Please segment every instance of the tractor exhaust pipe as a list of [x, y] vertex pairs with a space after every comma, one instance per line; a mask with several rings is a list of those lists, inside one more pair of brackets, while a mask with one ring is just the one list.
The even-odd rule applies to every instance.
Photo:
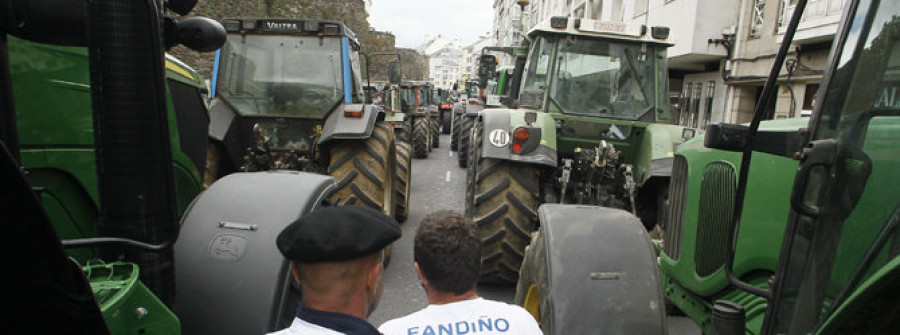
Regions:
[[89, 50], [97, 167], [101, 216], [98, 226], [98, 236], [126, 238], [152, 244], [165, 244], [169, 246], [158, 252], [137, 251], [133, 248], [102, 248], [102, 257], [108, 261], [123, 259], [140, 265], [141, 279], [164, 303], [171, 306], [174, 299], [174, 259], [171, 241], [176, 237], [177, 225], [171, 148], [167, 116], [162, 26], [163, 4], [161, 0], [88, 0], [87, 5], [87, 42]]

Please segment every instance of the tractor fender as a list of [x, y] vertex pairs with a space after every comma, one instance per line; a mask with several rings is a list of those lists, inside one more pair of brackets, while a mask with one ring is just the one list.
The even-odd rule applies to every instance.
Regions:
[[262, 172], [230, 174], [217, 181], [195, 199], [183, 216], [178, 239], [174, 246], [178, 295], [174, 310], [179, 317], [184, 334], [223, 334], [227, 333], [262, 334], [288, 326], [294, 317], [299, 296], [291, 291], [292, 283], [288, 262], [279, 252], [275, 244], [276, 237], [286, 226], [319, 207], [325, 197], [336, 189], [333, 177], [296, 171], [267, 171]]
[[527, 125], [524, 118], [525, 113], [532, 111], [504, 109], [489, 109], [480, 114], [483, 128], [481, 139], [482, 143], [482, 157], [505, 160], [511, 160], [543, 165], [553, 167], [557, 167], [556, 136], [556, 128], [554, 119], [547, 113], [537, 113], [537, 120], [529, 127], [539, 128], [541, 137], [533, 150], [522, 154], [514, 154], [511, 149], [512, 143], [511, 136], [516, 127]]
[[640, 172], [637, 179], [638, 184], [642, 184], [648, 181], [652, 177], [670, 177], [675, 149], [683, 142], [682, 136], [683, 126], [662, 124], [651, 124], [646, 127], [640, 146], [641, 157], [636, 157], [636, 164], [639, 168]]
[[208, 136], [210, 143], [217, 145], [224, 161], [234, 167], [240, 166], [242, 158], [246, 151], [247, 146], [242, 139], [240, 127], [241, 123], [241, 119], [237, 113], [229, 104], [217, 97], [211, 102], [209, 110], [210, 119], [209, 124]]
[[479, 99], [471, 98], [465, 106], [465, 115], [474, 117], [478, 115], [485, 107], [484, 102]]
[[214, 99], [211, 103], [209, 108], [210, 120], [208, 133], [210, 138], [219, 141], [224, 141], [224, 140], [228, 133], [236, 116], [234, 111], [225, 103], [219, 99]]
[[452, 110], [455, 115], [460, 115], [465, 113], [465, 104], [464, 104], [461, 102], [455, 102], [452, 107]]
[[541, 318], [545, 334], [664, 334], [666, 330], [665, 307], [656, 262], [656, 255], [649, 236], [638, 218], [624, 210], [602, 207], [578, 205], [544, 204], [538, 210], [540, 228], [533, 241], [521, 271], [520, 286], [538, 277], [536, 285], [541, 292]]
[[[379, 114], [385, 113], [383, 108], [375, 105], [350, 104], [346, 105], [342, 105], [329, 115], [325, 121], [321, 134], [317, 143], [322, 144], [333, 139], [366, 139], [371, 135]], [[361, 112], [361, 117], [348, 117], [347, 114], [357, 113], [355, 112]]]

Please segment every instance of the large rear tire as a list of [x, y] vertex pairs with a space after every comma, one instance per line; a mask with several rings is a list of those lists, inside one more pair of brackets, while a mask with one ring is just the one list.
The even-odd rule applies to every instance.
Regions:
[[409, 204], [411, 168], [411, 153], [412, 149], [409, 143], [403, 142], [398, 142], [396, 155], [397, 159], [397, 165], [395, 179], [397, 183], [397, 190], [396, 201], [395, 218], [398, 222], [402, 223], [407, 220], [409, 211]]
[[451, 129], [451, 140], [450, 147], [451, 151], [458, 151], [458, 142], [459, 130], [462, 116], [451, 113], [452, 114]]
[[429, 119], [429, 123], [431, 127], [431, 142], [432, 148], [439, 148], [439, 138], [441, 129], [438, 117], [432, 115]]
[[522, 163], [492, 159], [482, 159], [477, 164], [478, 171], [475, 177], [475, 185], [473, 203], [473, 219], [478, 226], [482, 240], [482, 282], [502, 284], [514, 284], [517, 280], [525, 249], [531, 238], [530, 234], [537, 228], [537, 209], [539, 205], [539, 171], [537, 167]]
[[395, 168], [395, 138], [391, 127], [386, 122], [377, 122], [370, 137], [363, 140], [340, 140], [332, 144], [330, 152], [331, 160], [326, 172], [336, 180], [338, 189], [328, 198], [333, 202], [339, 205], [356, 205], [365, 206], [379, 210], [393, 217], [395, 206], [394, 202], [395, 192], [394, 174]]
[[411, 131], [411, 126], [409, 120], [404, 120], [401, 127], [394, 128], [395, 137], [398, 142], [402, 142], [411, 143], [411, 139], [410, 135]]
[[444, 134], [450, 134], [451, 132], [451, 123], [452, 119], [451, 118], [452, 112], [447, 111], [443, 111], [442, 113], [441, 111], [441, 133]]
[[471, 135], [471, 131], [473, 120], [473, 118], [466, 116], [462, 116], [458, 138], [458, 163], [459, 167], [465, 168], [467, 166], [468, 148], [469, 142]]
[[478, 165], [481, 156], [482, 144], [481, 138], [483, 130], [481, 122], [477, 120], [473, 127], [472, 142], [469, 146], [466, 170], [466, 189], [464, 205], [465, 215], [470, 218], [474, 215], [475, 179], [478, 169]]
[[413, 157], [422, 159], [427, 158], [430, 146], [428, 134], [428, 121], [426, 117], [416, 117], [413, 122], [412, 137], [412, 141]]

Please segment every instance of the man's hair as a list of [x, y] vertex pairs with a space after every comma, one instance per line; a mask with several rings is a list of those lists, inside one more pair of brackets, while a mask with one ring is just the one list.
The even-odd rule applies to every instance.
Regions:
[[421, 271], [432, 287], [440, 291], [451, 292], [458, 295], [466, 292], [474, 288], [479, 277], [481, 265], [481, 240], [479, 236], [478, 229], [474, 222], [453, 211], [445, 210], [428, 214], [420, 223], [414, 239], [414, 259], [418, 264]]

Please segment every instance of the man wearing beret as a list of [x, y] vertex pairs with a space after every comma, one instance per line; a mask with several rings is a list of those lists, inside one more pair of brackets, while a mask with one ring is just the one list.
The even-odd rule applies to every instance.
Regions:
[[272, 334], [381, 334], [365, 320], [376, 308], [382, 294], [384, 249], [400, 237], [401, 231], [397, 222], [377, 210], [359, 206], [328, 207], [309, 213], [287, 227], [277, 236], [276, 244], [282, 254], [290, 261], [293, 277], [299, 282], [303, 296], [303, 301], [291, 326]]
[[385, 335], [470, 334], [490, 335], [494, 334], [538, 335], [542, 334], [535, 319], [523, 308], [501, 302], [487, 300], [478, 296], [476, 288], [481, 266], [481, 241], [476, 224], [454, 211], [439, 211], [426, 216], [419, 225], [414, 240], [414, 266], [427, 297], [429, 304], [426, 308], [407, 316], [385, 322], [379, 328]]

